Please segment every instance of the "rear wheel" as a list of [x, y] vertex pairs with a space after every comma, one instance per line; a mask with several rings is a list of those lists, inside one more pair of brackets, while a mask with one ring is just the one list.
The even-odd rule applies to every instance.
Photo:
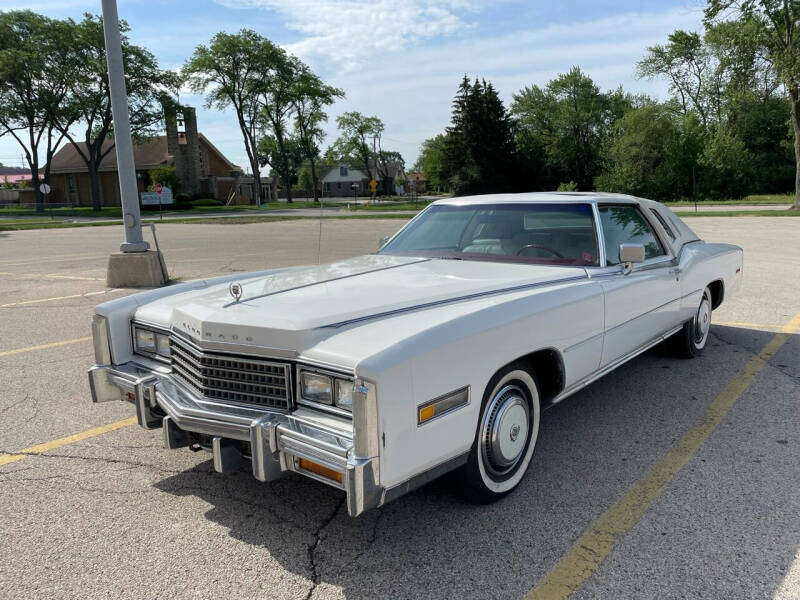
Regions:
[[687, 358], [693, 358], [699, 356], [702, 352], [707, 342], [710, 329], [712, 313], [712, 297], [710, 289], [707, 286], [704, 291], [699, 305], [692, 319], [684, 324], [683, 329], [674, 335], [674, 340], [675, 348], [679, 356]]
[[531, 460], [538, 435], [540, 416], [540, 403], [537, 383], [534, 375], [527, 371], [524, 364], [515, 363], [501, 370], [490, 380], [483, 397], [475, 441], [471, 450], [467, 464], [462, 467], [460, 481], [463, 492], [470, 500], [481, 503], [490, 503], [502, 498], [515, 488], [523, 477]]

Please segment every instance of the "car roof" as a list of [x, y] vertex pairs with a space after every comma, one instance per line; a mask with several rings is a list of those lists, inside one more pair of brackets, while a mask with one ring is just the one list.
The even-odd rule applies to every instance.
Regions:
[[506, 194], [491, 194], [448, 198], [435, 201], [434, 205], [455, 205], [459, 206], [477, 204], [539, 203], [582, 203], [603, 201], [608, 202], [632, 204], [641, 203], [647, 204], [653, 202], [645, 199], [623, 194], [596, 192], [530, 192], [526, 193]]
[[[700, 239], [694, 231], [667, 207], [656, 201], [624, 194], [600, 192], [530, 192], [513, 194], [493, 194], [457, 197], [448, 198], [435, 201], [429, 205], [461, 206], [495, 204], [568, 203], [582, 204], [591, 203], [631, 204], [638, 205], [644, 208], [656, 210], [670, 221], [670, 227], [676, 235], [670, 242], [676, 252], [686, 243]], [[663, 225], [653, 223], [653, 219], [648, 216], [648, 220], [660, 230], [663, 230]]]

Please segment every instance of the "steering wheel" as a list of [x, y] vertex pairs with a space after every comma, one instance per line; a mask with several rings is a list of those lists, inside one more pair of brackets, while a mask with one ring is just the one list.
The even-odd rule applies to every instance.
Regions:
[[539, 244], [528, 244], [521, 247], [516, 253], [517, 257], [521, 254], [521, 252], [527, 249], [532, 248], [544, 250], [551, 253], [556, 257], [564, 259], [564, 257], [561, 253], [547, 246]]

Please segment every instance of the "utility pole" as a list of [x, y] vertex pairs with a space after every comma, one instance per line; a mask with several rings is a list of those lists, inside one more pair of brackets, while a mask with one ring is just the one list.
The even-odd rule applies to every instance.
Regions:
[[149, 245], [142, 237], [137, 185], [127, 99], [124, 76], [119, 21], [116, 0], [102, 0], [102, 7], [106, 55], [114, 130], [115, 143], [124, 227], [125, 240], [120, 247], [121, 252], [141, 252], [149, 249]]
[[120, 247], [121, 252], [112, 254], [108, 263], [107, 285], [111, 287], [156, 287], [166, 284], [164, 263], [160, 252], [149, 251], [149, 243], [143, 240], [142, 234], [138, 192], [125, 82], [118, 14], [116, 0], [102, 0], [103, 25], [117, 162], [124, 230], [124, 240]]

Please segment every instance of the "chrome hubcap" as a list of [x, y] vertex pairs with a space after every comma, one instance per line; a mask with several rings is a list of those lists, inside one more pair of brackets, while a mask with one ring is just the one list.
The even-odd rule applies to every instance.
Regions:
[[510, 385], [501, 389], [494, 397], [487, 408], [481, 439], [482, 453], [486, 470], [495, 475], [504, 475], [512, 470], [522, 457], [527, 441], [530, 424], [530, 414], [526, 397], [522, 390], [517, 385]]
[[696, 345], [700, 346], [704, 344], [710, 330], [711, 318], [711, 310], [710, 303], [707, 297], [704, 297], [698, 309], [694, 322], [694, 340]]

